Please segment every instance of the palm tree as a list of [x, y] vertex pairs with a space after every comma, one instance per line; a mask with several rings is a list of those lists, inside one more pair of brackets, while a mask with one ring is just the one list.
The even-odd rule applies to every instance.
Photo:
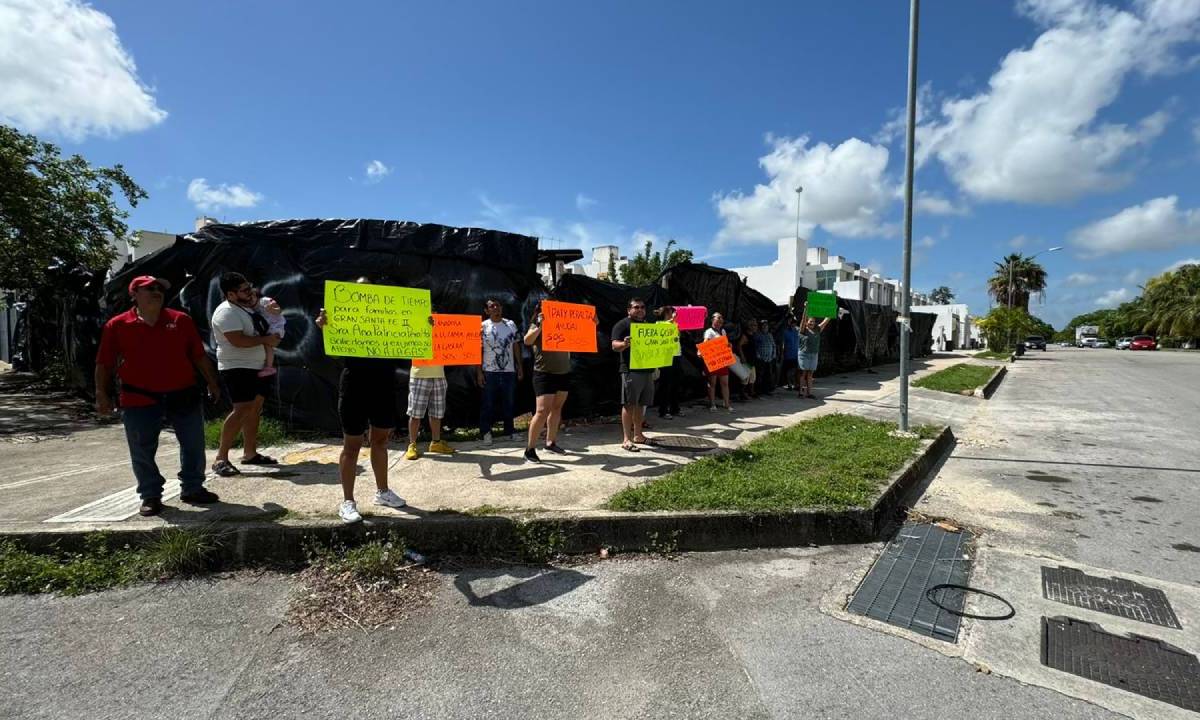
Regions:
[[1145, 321], [1142, 331], [1188, 338], [1200, 337], [1200, 265], [1187, 264], [1174, 271], [1154, 277], [1143, 288], [1142, 302]]
[[1013, 252], [1001, 262], [996, 262], [996, 271], [988, 282], [989, 294], [993, 296], [998, 304], [1010, 307], [1018, 307], [1028, 311], [1029, 301], [1032, 294], [1043, 291], [1046, 285], [1046, 273], [1043, 267], [1031, 258]]
[[938, 287], [931, 291], [930, 296], [931, 302], [936, 305], [947, 305], [953, 302], [955, 295], [949, 287], [943, 285]]

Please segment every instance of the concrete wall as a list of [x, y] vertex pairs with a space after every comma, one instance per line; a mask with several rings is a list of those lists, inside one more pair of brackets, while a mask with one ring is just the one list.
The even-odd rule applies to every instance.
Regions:
[[748, 285], [762, 293], [778, 304], [786, 305], [803, 282], [804, 276], [807, 245], [802, 239], [792, 237], [778, 240], [778, 257], [771, 265], [734, 268], [730, 269], [745, 278]]

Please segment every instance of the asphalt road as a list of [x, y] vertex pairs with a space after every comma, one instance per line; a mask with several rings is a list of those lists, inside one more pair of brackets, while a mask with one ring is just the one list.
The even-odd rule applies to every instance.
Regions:
[[[1157, 635], [1195, 653], [1200, 619], [1200, 554], [1185, 548], [1199, 545], [1195, 427], [1200, 427], [1200, 355], [1053, 349], [1017, 363], [992, 401], [954, 405], [953, 421], [961, 442], [925, 489], [917, 510], [957, 521], [980, 531], [973, 582], [1001, 593], [1014, 603], [1019, 615], [1006, 623], [967, 622], [957, 647], [847, 619], [838, 608], [881, 546], [847, 546], [684, 555], [677, 559], [618, 559], [565, 568], [510, 568], [453, 572], [440, 577], [431, 602], [388, 629], [304, 638], [282, 621], [295, 580], [270, 573], [128, 589], [79, 598], [0, 597], [0, 717], [43, 718], [256, 718], [260, 717], [549, 718], [1042, 718], [1177, 717], [1182, 710], [1039, 667], [1037, 623], [1042, 613], [1078, 614], [1040, 600], [1037, 567], [1062, 561], [1098, 574], [1124, 574], [1165, 589], [1184, 623], [1184, 630], [1156, 629], [1099, 619], [1108, 629]], [[877, 414], [886, 402], [860, 411]]]

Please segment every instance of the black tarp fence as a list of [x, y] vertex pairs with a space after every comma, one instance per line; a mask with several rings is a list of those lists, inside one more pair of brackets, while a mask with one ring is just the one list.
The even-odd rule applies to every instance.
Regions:
[[[570, 417], [612, 414], [618, 410], [617, 356], [609, 347], [611, 327], [624, 316], [629, 298], [644, 298], [650, 311], [664, 305], [701, 305], [724, 314], [733, 340], [748, 320], [765, 320], [779, 347], [791, 307], [778, 305], [745, 283], [736, 272], [701, 264], [683, 264], [668, 268], [656, 282], [643, 288], [611, 283], [573, 274], [564, 275], [552, 291], [544, 287], [536, 268], [536, 238], [490, 230], [396, 221], [360, 220], [294, 220], [208, 226], [122, 269], [106, 284], [87, 274], [62, 270], [58, 285], [28, 300], [20, 338], [25, 368], [39, 371], [51, 360], [65, 363], [68, 383], [90, 393], [94, 359], [103, 320], [130, 307], [126, 289], [132, 277], [147, 274], [166, 278], [172, 284], [167, 303], [192, 315], [211, 355], [210, 317], [223, 298], [217, 285], [222, 272], [237, 270], [283, 306], [287, 320], [286, 336], [276, 352], [277, 382], [266, 411], [290, 428], [338, 432], [337, 389], [342, 360], [324, 355], [320, 331], [311, 323], [323, 302], [325, 280], [352, 280], [365, 275], [374, 282], [430, 289], [435, 312], [481, 313], [486, 299], [497, 298], [523, 334], [542, 297], [595, 305], [598, 317], [598, 353], [574, 355], [571, 396], [564, 412]], [[819, 375], [894, 361], [898, 358], [898, 335], [895, 310], [839, 298], [848, 314], [825, 329]], [[448, 367], [447, 425], [471, 428], [478, 422], [479, 397], [474, 368]], [[694, 351], [703, 331], [682, 332], [683, 400], [704, 396], [703, 365]], [[931, 353], [933, 314], [913, 314], [913, 356]], [[517, 392], [518, 413], [532, 409], [533, 398], [528, 371]], [[402, 417], [407, 397], [407, 372], [405, 368], [394, 399]], [[800, 288], [791, 305], [800, 308], [807, 291]]]

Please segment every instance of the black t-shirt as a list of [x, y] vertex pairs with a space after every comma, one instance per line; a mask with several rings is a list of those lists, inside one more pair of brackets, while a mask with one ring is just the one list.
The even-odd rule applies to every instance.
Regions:
[[[611, 337], [612, 341], [622, 341], [631, 335], [631, 330], [632, 320], [628, 317], [626, 317], [616, 323], [613, 327]], [[630, 372], [630, 348], [627, 348], [620, 353], [620, 373], [626, 373]], [[633, 372], [642, 373], [652, 373], [654, 369], [640, 369], [631, 371]]]
[[396, 377], [396, 372], [400, 364], [400, 360], [384, 358], [369, 358], [347, 357], [344, 361], [344, 368], [341, 378], [344, 387], [351, 387], [358, 390], [388, 394], [394, 392]]

